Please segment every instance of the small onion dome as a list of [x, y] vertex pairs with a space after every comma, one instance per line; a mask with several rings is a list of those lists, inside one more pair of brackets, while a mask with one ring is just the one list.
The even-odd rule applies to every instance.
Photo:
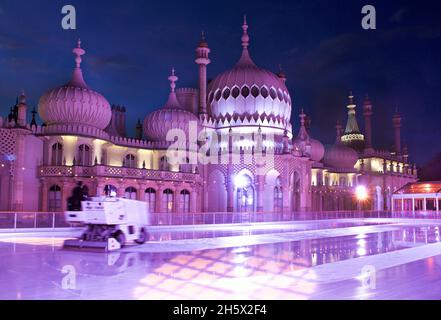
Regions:
[[336, 142], [334, 145], [327, 149], [324, 155], [323, 162], [325, 166], [334, 168], [345, 169], [353, 170], [355, 165], [358, 160], [358, 156], [357, 152], [353, 149], [342, 144], [341, 139], [341, 134], [342, 128], [339, 124], [336, 126], [337, 130], [337, 135]]
[[212, 116], [217, 119], [221, 119], [238, 116], [240, 118], [245, 115], [256, 115], [267, 120], [276, 119], [281, 122], [280, 129], [283, 130], [290, 125], [291, 111], [291, 97], [283, 79], [271, 72], [256, 66], [250, 56], [248, 48], [249, 44], [248, 27], [246, 19], [242, 27], [243, 31], [242, 42], [242, 54], [240, 59], [233, 68], [222, 73], [213, 79], [208, 86], [208, 103]]
[[323, 144], [321, 142], [310, 137], [307, 131], [305, 126], [305, 122], [306, 116], [302, 109], [301, 115], [300, 113], [301, 124], [299, 132], [296, 138], [293, 139], [294, 149], [300, 152], [302, 155], [311, 157], [309, 158], [316, 162], [320, 161], [323, 158], [325, 151]]
[[149, 140], [156, 141], [166, 141], [167, 135], [170, 130], [175, 129], [183, 130], [186, 134], [188, 136], [190, 122], [194, 122], [198, 123], [198, 118], [192, 113], [181, 107], [177, 99], [175, 90], [176, 86], [175, 82], [179, 79], [175, 74], [173, 68], [172, 75], [168, 78], [171, 83], [171, 91], [167, 101], [163, 108], [157, 110], [148, 115], [144, 120], [144, 133]]
[[96, 128], [102, 130], [106, 128], [110, 122], [111, 118], [111, 110], [109, 102], [99, 93], [90, 89], [84, 81], [82, 71], [80, 67], [82, 61], [81, 56], [85, 54], [85, 50], [81, 49], [81, 42], [79, 39], [77, 47], [72, 50], [75, 55], [76, 65], [71, 80], [65, 85], [50, 90], [43, 94], [39, 101], [38, 108], [39, 115], [47, 126], [56, 125], [73, 125]]

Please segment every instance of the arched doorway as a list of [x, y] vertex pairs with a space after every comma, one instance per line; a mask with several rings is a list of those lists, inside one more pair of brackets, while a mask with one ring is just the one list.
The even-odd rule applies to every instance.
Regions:
[[59, 166], [63, 165], [63, 145], [60, 143], [56, 143], [52, 145], [51, 166]]
[[104, 190], [105, 195], [111, 197], [116, 197], [117, 193], [117, 188], [115, 186], [111, 185], [105, 185]]
[[124, 167], [129, 168], [136, 168], [136, 159], [135, 155], [131, 154], [127, 154], [125, 157], [124, 162]]
[[237, 196], [237, 212], [254, 212], [254, 202], [255, 197], [254, 190], [251, 177], [246, 174], [236, 176], [235, 181], [235, 185], [237, 188], [236, 194]]
[[151, 188], [147, 188], [145, 191], [145, 201], [147, 202], [148, 212], [151, 213], [157, 212], [156, 211], [156, 193], [155, 189]]
[[180, 193], [180, 212], [183, 213], [189, 213], [190, 211], [190, 192], [187, 190], [182, 190]]
[[62, 209], [61, 202], [61, 189], [58, 185], [54, 185], [49, 188], [48, 199], [48, 211], [52, 212], [56, 212], [61, 210]]
[[162, 204], [162, 212], [167, 213], [169, 213], [173, 212], [174, 205], [174, 201], [173, 196], [174, 198], [174, 193], [171, 189], [167, 189], [163, 191]]
[[127, 199], [136, 200], [137, 198], [137, 190], [133, 187], [129, 187], [125, 189], [125, 198]]
[[90, 166], [91, 164], [91, 150], [89, 146], [85, 144], [83, 144], [79, 146], [78, 151], [78, 165], [81, 166]]
[[278, 177], [275, 182], [274, 191], [274, 212], [278, 213], [283, 211], [283, 194], [280, 177]]

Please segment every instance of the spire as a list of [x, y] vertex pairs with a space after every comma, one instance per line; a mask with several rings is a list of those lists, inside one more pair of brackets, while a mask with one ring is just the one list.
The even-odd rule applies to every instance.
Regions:
[[211, 61], [209, 58], [209, 53], [211, 52], [206, 41], [204, 31], [202, 31], [201, 38], [197, 48], [196, 49], [196, 58], [195, 62], [199, 67], [199, 114], [203, 116], [207, 115], [207, 65], [211, 63]]
[[203, 31], [201, 31], [201, 36], [198, 46], [200, 48], [207, 48], [208, 46], [208, 45], [206, 41], [205, 32]]
[[286, 82], [287, 78], [286, 79], [286, 75], [283, 71], [282, 65], [280, 63], [279, 66], [279, 71], [277, 75], [283, 82]]
[[250, 38], [248, 34], [248, 27], [246, 15], [244, 15], [244, 19], [242, 27], [243, 33], [242, 37], [241, 38], [243, 51], [242, 49], [242, 55], [238, 63], [236, 64], [239, 66], [255, 66], [255, 65], [250, 56], [248, 51], [249, 43]]
[[26, 97], [24, 89], [21, 92], [20, 96], [18, 98], [18, 103], [21, 104], [26, 104]]
[[87, 86], [84, 80], [81, 68], [82, 58], [81, 58], [86, 52], [85, 50], [81, 48], [81, 41], [79, 38], [77, 42], [77, 47], [76, 47], [71, 51], [74, 53], [76, 66], [73, 73], [72, 77], [68, 85], [78, 87], [87, 88]]
[[180, 108], [179, 102], [178, 102], [175, 90], [176, 88], [176, 82], [177, 82], [179, 78], [175, 75], [175, 70], [176, 69], [172, 68], [172, 72], [168, 79], [170, 82], [170, 86], [171, 90], [167, 101], [164, 107], [165, 108], [169, 108], [173, 109], [176, 108]]
[[300, 128], [297, 137], [299, 140], [304, 141], [309, 140], [309, 136], [306, 129], [305, 125], [306, 121], [306, 113], [305, 115], [304, 111], [302, 107], [301, 112], [299, 115], [300, 121]]
[[355, 110], [356, 106], [354, 103], [354, 97], [351, 91], [348, 97], [349, 99], [349, 104], [347, 105], [348, 113], [348, 119], [346, 128], [345, 133], [347, 134], [356, 133], [360, 133], [360, 132], [356, 118], [356, 114]]
[[363, 104], [363, 113], [365, 125], [365, 149], [368, 149], [372, 151], [372, 127], [371, 118], [373, 114], [372, 109], [372, 104], [369, 98], [368, 94], [366, 94]]
[[244, 21], [242, 26], [243, 34], [241, 39], [242, 41], [242, 46], [244, 50], [248, 48], [249, 44], [249, 40], [250, 40], [247, 30], [248, 30], [248, 26], [247, 22], [246, 15], [244, 15]]
[[398, 107], [396, 107], [395, 112], [392, 118], [392, 122], [394, 130], [394, 150], [397, 155], [401, 155], [401, 121], [402, 119], [400, 114], [398, 111]]
[[356, 113], [355, 110], [356, 106], [354, 102], [354, 97], [351, 90], [349, 97], [349, 104], [347, 105], [348, 113], [348, 117], [345, 131], [341, 138], [342, 142], [346, 145], [356, 150], [361, 151], [365, 146], [364, 139], [364, 135], [360, 132], [356, 117]]
[[36, 121], [36, 117], [37, 111], [36, 113], [35, 107], [34, 107], [31, 113], [32, 113], [32, 119], [30, 125], [32, 127], [36, 126], [34, 127], [36, 128], [38, 126]]

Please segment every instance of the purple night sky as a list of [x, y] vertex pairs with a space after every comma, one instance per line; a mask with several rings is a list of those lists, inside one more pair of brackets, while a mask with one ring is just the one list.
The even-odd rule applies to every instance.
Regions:
[[[84, 75], [88, 84], [107, 98], [109, 102], [126, 106], [128, 132], [133, 134], [136, 121], [160, 106], [165, 102], [169, 88], [167, 77], [173, 65], [179, 77], [178, 87], [197, 85], [197, 67], [194, 62], [195, 48], [203, 29], [212, 52], [208, 73], [209, 79], [234, 65], [242, 51], [240, 43], [242, 15], [247, 13], [251, 40], [250, 51], [255, 63], [276, 73], [280, 63], [288, 77], [287, 85], [293, 98], [293, 114], [294, 132], [298, 130], [298, 113], [302, 106], [312, 119], [311, 135], [326, 144], [334, 143], [335, 137], [334, 125], [337, 119], [345, 123], [348, 91], [352, 90], [356, 97], [359, 124], [363, 128], [361, 104], [366, 92], [374, 103], [373, 139], [375, 148], [390, 148], [393, 140], [391, 117], [397, 106], [403, 117], [403, 143], [409, 146], [411, 160], [423, 165], [441, 150], [441, 5], [434, 1], [314, 1], [224, 1], [220, 2], [200, 1], [68, 1], [40, 0], [30, 1], [2, 0], [0, 6], [0, 114], [6, 116], [22, 88], [27, 92], [29, 106], [36, 106], [41, 95], [48, 89], [66, 82], [70, 77], [74, 62], [71, 52], [79, 36], [87, 53], [83, 60]], [[367, 32], [361, 28], [361, 7], [367, 3], [377, 8], [377, 30]], [[66, 31], [61, 28], [61, 7], [68, 3], [77, 8], [77, 31]]]

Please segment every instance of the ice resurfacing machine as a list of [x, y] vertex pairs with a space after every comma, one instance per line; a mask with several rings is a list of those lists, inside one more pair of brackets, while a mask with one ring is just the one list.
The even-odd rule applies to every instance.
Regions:
[[147, 230], [149, 224], [149, 216], [147, 208], [147, 203], [139, 201], [122, 198], [106, 197], [93, 197], [81, 202], [81, 211], [69, 211], [65, 212], [65, 218], [67, 223], [76, 224], [81, 224], [86, 226], [84, 231], [79, 239], [66, 240], [64, 243], [64, 248], [83, 248], [100, 249], [106, 251], [111, 251], [120, 249], [129, 241], [134, 241], [139, 244], [143, 244], [147, 241], [149, 236]]

